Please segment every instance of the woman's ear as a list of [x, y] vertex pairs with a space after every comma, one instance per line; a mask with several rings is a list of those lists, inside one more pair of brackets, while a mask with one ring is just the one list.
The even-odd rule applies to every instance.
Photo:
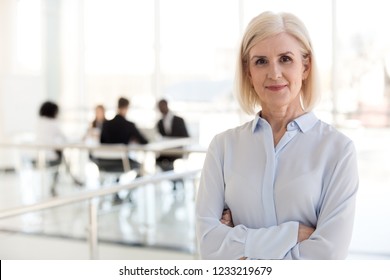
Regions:
[[303, 62], [303, 80], [306, 80], [309, 75], [311, 68], [311, 61], [310, 56], [306, 58], [305, 58]]
[[248, 68], [247, 66], [245, 71], [248, 78], [253, 88], [253, 80], [250, 72], [249, 67]]

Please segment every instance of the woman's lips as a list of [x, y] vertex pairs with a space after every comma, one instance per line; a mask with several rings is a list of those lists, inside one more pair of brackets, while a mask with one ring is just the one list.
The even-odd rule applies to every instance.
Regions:
[[274, 85], [270, 86], [266, 86], [266, 88], [272, 91], [279, 91], [285, 88], [287, 86], [285, 85]]

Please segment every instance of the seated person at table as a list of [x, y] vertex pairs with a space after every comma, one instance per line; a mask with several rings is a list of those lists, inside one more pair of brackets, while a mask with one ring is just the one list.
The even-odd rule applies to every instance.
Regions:
[[[59, 106], [55, 103], [50, 101], [46, 101], [41, 104], [39, 111], [39, 117], [35, 132], [36, 134], [36, 143], [44, 145], [60, 145], [64, 144], [68, 141], [65, 136], [60, 127], [57, 117], [59, 113]], [[46, 163], [45, 163], [46, 167], [56, 167], [54, 174], [53, 181], [50, 188], [51, 193], [53, 196], [57, 196], [56, 185], [59, 173], [59, 166], [63, 161], [68, 173], [71, 177], [76, 185], [80, 186], [83, 184], [77, 179], [76, 179], [70, 171], [70, 168], [68, 164], [65, 160], [62, 150], [48, 150], [45, 154]], [[37, 161], [33, 159], [33, 164], [37, 166]]]
[[[59, 112], [59, 108], [57, 104], [50, 101], [46, 101], [41, 104], [39, 111], [39, 117], [36, 128], [35, 134], [37, 143], [45, 145], [60, 145], [66, 143], [66, 138], [60, 127], [57, 117]], [[49, 150], [45, 155], [46, 159], [46, 165], [51, 166], [60, 165], [62, 158], [62, 150]]]
[[[100, 143], [105, 144], [122, 144], [127, 145], [131, 143], [147, 144], [148, 140], [143, 136], [134, 123], [127, 120], [126, 117], [130, 104], [129, 100], [122, 97], [118, 99], [117, 115], [112, 119], [104, 122], [102, 128], [100, 139]], [[122, 159], [116, 159], [112, 162], [112, 166], [107, 165], [107, 171], [123, 171], [123, 166]], [[133, 159], [129, 158], [130, 169], [136, 169], [140, 167], [140, 164]], [[118, 162], [121, 164], [113, 164]]]
[[[118, 108], [117, 114], [112, 120], [104, 121], [100, 137], [100, 143], [105, 144], [122, 144], [127, 145], [131, 143], [147, 144], [148, 140], [144, 137], [133, 122], [126, 120], [126, 114], [129, 109], [130, 103], [128, 99], [121, 97], [118, 101]], [[111, 172], [124, 172], [124, 164], [121, 158], [116, 157], [111, 159], [105, 158], [101, 158], [94, 156], [93, 160], [98, 166], [100, 170]], [[136, 161], [129, 157], [128, 159], [129, 161], [130, 169], [140, 169], [140, 164]]]
[[100, 104], [95, 107], [95, 117], [88, 128], [87, 132], [83, 140], [87, 140], [95, 142], [95, 141], [99, 142], [102, 129], [104, 122], [107, 120], [105, 116], [105, 107]]
[[[157, 129], [160, 135], [164, 137], [189, 137], [189, 136], [184, 119], [174, 114], [169, 108], [167, 100], [161, 99], [158, 103], [158, 108], [161, 113], [162, 117], [157, 124]], [[171, 155], [168, 153], [161, 153], [156, 159], [156, 164], [164, 171], [174, 170], [174, 161], [177, 159], [182, 158], [182, 155]], [[174, 185], [175, 190], [177, 181], [173, 181]]]
[[[133, 122], [126, 120], [126, 115], [128, 111], [130, 103], [128, 99], [122, 97], [118, 99], [117, 115], [112, 120], [104, 121], [100, 137], [100, 143], [105, 144], [122, 144], [127, 145], [131, 143], [147, 144], [148, 140], [144, 137]], [[94, 157], [92, 160], [97, 164], [100, 170], [111, 172], [124, 172], [124, 164], [122, 158], [111, 159]], [[140, 169], [140, 163], [128, 157], [130, 169], [135, 170]], [[119, 196], [116, 195], [115, 199], [119, 201]]]

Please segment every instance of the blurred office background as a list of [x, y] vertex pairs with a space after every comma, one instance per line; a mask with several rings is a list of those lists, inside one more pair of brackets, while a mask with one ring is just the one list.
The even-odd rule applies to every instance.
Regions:
[[[237, 49], [241, 35], [250, 19], [264, 10], [293, 12], [305, 21], [311, 35], [321, 75], [322, 100], [315, 112], [322, 119], [336, 126], [355, 141], [358, 152], [361, 181], [354, 234], [350, 251], [350, 258], [375, 259], [390, 259], [390, 179], [388, 142], [390, 138], [390, 36], [387, 36], [390, 22], [384, 0], [363, 1], [335, 0], [331, 1], [289, 0], [262, 1], [258, 0], [145, 0], [141, 1], [121, 0], [0, 0], [0, 142], [18, 142], [30, 139], [36, 122], [38, 109], [43, 100], [50, 99], [60, 104], [60, 119], [64, 131], [72, 141], [81, 141], [93, 117], [93, 109], [98, 104], [105, 104], [108, 118], [114, 116], [118, 97], [125, 96], [133, 102], [127, 117], [145, 131], [153, 131], [159, 116], [155, 102], [162, 97], [169, 99], [171, 109], [184, 118], [196, 145], [206, 148], [214, 134], [252, 119], [240, 110], [232, 91]], [[174, 194], [167, 182], [162, 182], [152, 190], [141, 187], [136, 195], [140, 202], [136, 206], [154, 213], [152, 218], [133, 205], [124, 205], [103, 209], [99, 217], [100, 258], [197, 258], [194, 238], [193, 207], [196, 185], [190, 183]], [[0, 258], [89, 258], [85, 243], [85, 210], [82, 203], [40, 213], [0, 220]], [[0, 147], [0, 210], [51, 199], [41, 195], [42, 186], [39, 177], [20, 166], [20, 153], [14, 149]], [[66, 178], [60, 181], [63, 195], [85, 191], [74, 187]], [[202, 153], [189, 159], [186, 165], [202, 166]], [[153, 225], [144, 225], [145, 214]], [[88, 166], [80, 172], [88, 178]]]

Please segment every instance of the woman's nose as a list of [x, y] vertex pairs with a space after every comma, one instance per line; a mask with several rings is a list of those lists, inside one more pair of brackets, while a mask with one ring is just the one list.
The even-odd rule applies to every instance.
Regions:
[[271, 63], [269, 66], [269, 70], [267, 76], [269, 79], [276, 80], [281, 78], [282, 77], [281, 70], [278, 64], [276, 63]]

